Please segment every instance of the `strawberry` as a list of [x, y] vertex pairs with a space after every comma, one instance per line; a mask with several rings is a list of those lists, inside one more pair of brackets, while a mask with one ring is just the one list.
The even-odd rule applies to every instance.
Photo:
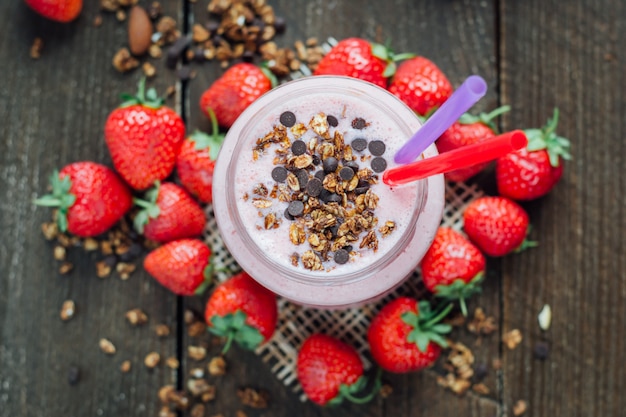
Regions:
[[[493, 137], [498, 133], [496, 127], [493, 123], [493, 119], [501, 114], [510, 110], [510, 106], [502, 106], [487, 114], [483, 113], [477, 116], [472, 115], [467, 113], [463, 115], [437, 139], [436, 144], [439, 152], [444, 153], [465, 146], [480, 142]], [[446, 179], [457, 182], [465, 181], [477, 174], [490, 164], [485, 162], [473, 166], [452, 171], [445, 174]]]
[[211, 332], [219, 336], [228, 338], [222, 352], [227, 352], [234, 339], [243, 348], [252, 350], [265, 341], [269, 340], [274, 333], [277, 321], [277, 304], [276, 295], [259, 284], [245, 272], [241, 272], [218, 285], [207, 302], [205, 313], [205, 318]]
[[474, 243], [486, 254], [493, 257], [503, 256], [514, 251], [518, 252], [530, 247], [536, 246], [536, 242], [525, 240], [529, 230], [529, 216], [520, 205], [507, 198], [499, 196], [488, 196], [473, 200], [466, 208], [463, 214], [464, 229], [470, 240]]
[[307, 397], [313, 402], [320, 405], [338, 405], [346, 399], [352, 402], [361, 404], [370, 401], [376, 393], [379, 387], [380, 378], [378, 377], [371, 394], [364, 397], [355, 397], [354, 394], [361, 392], [367, 383], [366, 377], [363, 376], [363, 364], [356, 350], [351, 346], [333, 337], [317, 332], [306, 339], [298, 352], [296, 368], [298, 379]]
[[123, 95], [124, 103], [109, 115], [105, 125], [105, 140], [112, 158], [114, 167], [133, 189], [143, 190], [153, 185], [155, 181], [164, 179], [169, 176], [175, 166], [176, 158], [185, 135], [185, 126], [181, 117], [168, 107], [163, 105], [163, 99], [157, 97], [156, 91], [152, 88], [145, 92], [145, 78], [139, 82], [137, 97]]
[[421, 262], [422, 279], [427, 289], [439, 297], [451, 300], [458, 300], [463, 314], [467, 316], [467, 309], [465, 301], [468, 297], [481, 290], [480, 285], [484, 275], [486, 261], [481, 251], [460, 233], [448, 227], [440, 227], [437, 231], [433, 242]]
[[176, 164], [178, 176], [183, 186], [194, 196], [204, 203], [212, 203], [212, 191], [213, 173], [217, 156], [225, 136], [219, 133], [217, 121], [213, 111], [209, 108], [209, 113], [212, 120], [213, 130], [211, 135], [198, 131], [194, 132], [190, 137], [185, 140], [178, 155]]
[[550, 192], [563, 175], [563, 160], [572, 159], [569, 153], [570, 143], [568, 139], [558, 136], [555, 131], [557, 127], [559, 112], [555, 108], [553, 118], [541, 129], [534, 129], [524, 130], [529, 140], [526, 148], [511, 153], [496, 160], [496, 182], [498, 191], [500, 195], [516, 200], [532, 200], [543, 196]]
[[388, 371], [398, 373], [416, 371], [432, 365], [440, 355], [442, 347], [447, 347], [447, 342], [442, 335], [451, 331], [451, 325], [439, 323], [451, 310], [452, 304], [437, 312], [431, 310], [430, 304], [426, 301], [418, 301], [409, 297], [400, 297], [386, 304], [372, 320], [367, 335], [372, 356], [379, 366]]
[[39, 14], [49, 19], [64, 23], [74, 20], [81, 12], [83, 4], [83, 0], [25, 0], [28, 6]]
[[165, 244], [151, 251], [144, 260], [144, 269], [162, 285], [177, 295], [189, 296], [202, 293], [211, 281], [213, 267], [210, 261], [211, 251], [205, 243], [197, 239], [180, 239]]
[[228, 129], [239, 116], [249, 105], [266, 92], [270, 90], [275, 83], [274, 79], [269, 72], [250, 63], [238, 63], [231, 67], [203, 93], [200, 99], [200, 109], [210, 118], [209, 108], [214, 112], [220, 126]]
[[338, 75], [351, 77], [361, 79], [370, 82], [383, 88], [387, 88], [388, 80], [396, 71], [396, 61], [415, 56], [412, 54], [401, 54], [395, 55], [386, 47], [379, 44], [371, 43], [364, 39], [354, 37], [345, 39], [339, 42], [322, 58], [314, 72], [314, 75]]
[[425, 116], [443, 104], [451, 95], [453, 91], [451, 84], [445, 75], [433, 62], [422, 56], [417, 56], [400, 64], [389, 85], [388, 90], [399, 98], [413, 110], [420, 115]]
[[173, 183], [161, 183], [157, 182], [155, 186], [146, 193], [147, 200], [134, 199], [134, 203], [142, 208], [134, 218], [134, 224], [137, 231], [148, 239], [158, 242], [167, 242], [178, 239], [196, 237], [201, 235], [207, 222], [204, 212], [198, 203], [181, 187]]
[[57, 220], [59, 228], [62, 232], [68, 232], [81, 237], [89, 237], [98, 235], [108, 230], [128, 212], [132, 205], [132, 195], [125, 183], [120, 179], [114, 171], [103, 165], [93, 162], [86, 161], [72, 163], [64, 167], [60, 172], [55, 171], [51, 177], [52, 194], [44, 196], [34, 201], [36, 205], [51, 207], [58, 207]]

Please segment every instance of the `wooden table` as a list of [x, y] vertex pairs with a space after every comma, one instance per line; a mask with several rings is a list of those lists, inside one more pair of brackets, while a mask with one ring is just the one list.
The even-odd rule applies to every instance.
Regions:
[[[564, 178], [549, 196], [527, 204], [539, 247], [504, 259], [490, 259], [484, 293], [470, 302], [470, 309], [480, 306], [496, 318], [498, 332], [480, 340], [461, 329], [456, 335], [475, 351], [476, 363], [488, 363], [487, 394], [471, 392], [458, 396], [436, 385], [437, 369], [406, 375], [384, 375], [394, 390], [387, 399], [377, 398], [372, 404], [325, 409], [301, 401], [273, 376], [268, 366], [252, 353], [236, 349], [228, 355], [228, 374], [216, 380], [218, 395], [206, 408], [205, 415], [235, 416], [240, 409], [250, 416], [336, 415], [401, 416], [511, 416], [519, 399], [528, 403], [527, 416], [623, 416], [626, 408], [626, 372], [622, 361], [626, 352], [626, 250], [624, 246], [626, 193], [624, 176], [626, 148], [626, 53], [626, 3], [616, 0], [437, 1], [279, 0], [270, 2], [287, 21], [287, 31], [276, 40], [286, 47], [298, 39], [359, 36], [381, 41], [390, 40], [396, 51], [411, 51], [430, 57], [447, 73], [456, 87], [468, 74], [481, 74], [488, 82], [489, 92], [475, 110], [487, 110], [509, 103], [514, 109], [500, 120], [502, 129], [542, 126], [556, 105], [562, 111], [558, 132], [572, 141], [573, 160], [566, 165]], [[75, 268], [67, 275], [59, 274], [51, 243], [44, 240], [39, 226], [50, 218], [50, 212], [32, 205], [33, 198], [44, 193], [51, 170], [73, 161], [90, 160], [111, 164], [103, 139], [103, 125], [109, 111], [118, 104], [118, 92], [134, 90], [140, 71], [122, 75], [111, 66], [112, 55], [126, 43], [126, 26], [110, 14], [99, 12], [98, 1], [87, 1], [80, 19], [66, 26], [41, 19], [18, 1], [1, 1], [0, 74], [0, 300], [0, 416], [156, 416], [160, 409], [156, 391], [165, 384], [184, 384], [192, 364], [186, 357], [187, 347], [193, 343], [184, 330], [184, 309], [202, 309], [202, 300], [177, 298], [152, 281], [140, 267], [128, 280], [96, 278], [94, 265], [98, 256], [75, 249], [67, 255]], [[190, 129], [208, 127], [196, 104], [201, 91], [222, 71], [217, 63], [194, 65], [198, 77], [188, 82], [177, 82], [176, 73], [165, 68], [163, 59], [154, 61], [159, 75], [150, 83], [162, 92], [173, 84], [177, 93], [167, 101], [183, 115]], [[183, 30], [207, 20], [206, 1], [162, 0], [164, 13], [174, 17]], [[270, 407], [259, 411], [243, 405], [236, 395], [237, 388], [250, 386], [267, 390], [271, 396]], [[180, 374], [163, 365], [148, 371], [142, 361], [151, 351], [181, 359]], [[123, 318], [127, 310], [140, 306], [150, 317], [147, 325], [135, 329]], [[539, 329], [536, 316], [544, 303], [553, 307], [552, 327], [544, 333]], [[513, 351], [503, 347], [499, 338], [512, 329], [520, 329], [524, 340]], [[76, 301], [76, 316], [64, 323], [58, 316], [63, 302], [70, 299]], [[540, 340], [550, 344], [548, 360], [535, 359], [533, 350]], [[97, 346], [104, 336], [116, 344], [117, 354], [108, 357]], [[33, 60], [28, 52], [36, 36], [44, 40], [41, 58]], [[487, 193], [495, 192], [490, 172], [478, 178]], [[154, 337], [154, 327], [161, 322], [172, 330], [168, 337]], [[80, 380], [72, 387], [67, 374], [73, 366], [80, 368]], [[118, 368], [123, 360], [132, 360], [132, 371], [123, 374]], [[93, 20], [102, 14], [102, 26], [94, 27]], [[209, 344], [209, 355], [215, 355], [220, 348]], [[501, 368], [493, 369], [493, 359], [500, 360]]]

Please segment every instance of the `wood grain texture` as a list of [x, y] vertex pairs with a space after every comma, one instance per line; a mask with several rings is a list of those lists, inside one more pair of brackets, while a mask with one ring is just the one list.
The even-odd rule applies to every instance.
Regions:
[[[623, 320], [626, 315], [626, 293], [623, 208], [626, 202], [626, 184], [620, 172], [624, 166], [625, 102], [624, 98], [626, 63], [622, 47], [625, 38], [626, 7], [623, 2], [582, 0], [568, 2], [546, 1], [502, 2], [501, 32], [502, 36], [502, 99], [515, 107], [505, 125], [510, 128], [543, 125], [556, 105], [562, 110], [558, 132], [572, 141], [573, 161], [566, 164], [563, 180], [549, 196], [527, 205], [541, 247], [505, 260], [503, 280], [504, 329], [521, 328], [525, 336], [520, 349], [504, 353], [504, 402], [508, 409], [518, 398], [529, 402], [528, 414], [558, 416], [623, 415], [626, 402], [622, 393], [626, 387], [626, 374], [620, 364], [626, 351]], [[553, 308], [553, 326], [546, 333], [539, 330], [536, 317], [544, 302]], [[550, 358], [544, 362], [532, 359], [533, 345], [540, 340], [545, 340], [551, 345]]]
[[[113, 54], [126, 43], [126, 24], [118, 22], [113, 14], [103, 14], [103, 25], [97, 29], [91, 25], [99, 10], [99, 2], [87, 1], [79, 20], [67, 25], [46, 21], [28, 9], [23, 1], [1, 3], [2, 39], [0, 47], [0, 67], [3, 77], [0, 93], [0, 182], [0, 228], [2, 235], [0, 248], [0, 416], [72, 416], [157, 415], [156, 388], [175, 379], [175, 375], [162, 365], [149, 372], [143, 365], [143, 358], [151, 351], [159, 352], [163, 357], [176, 354], [176, 300], [140, 270], [127, 281], [121, 281], [115, 274], [105, 279], [97, 279], [95, 271], [96, 254], [86, 254], [79, 248], [71, 248], [68, 259], [76, 266], [66, 277], [57, 273], [59, 263], [53, 259], [51, 243], [43, 239], [39, 224], [50, 219], [50, 210], [37, 208], [31, 203], [33, 198], [45, 193], [49, 175], [54, 169], [78, 160], [92, 160], [111, 165], [103, 138], [104, 122], [109, 112], [119, 104], [119, 92], [134, 91], [140, 72], [120, 76], [111, 65]], [[142, 328], [132, 329], [123, 316], [126, 310], [141, 307], [149, 315], [149, 322]], [[69, 322], [62, 322], [58, 314], [65, 299], [75, 300], [77, 313]], [[29, 49], [35, 37], [41, 37], [44, 43], [41, 59], [34, 60], [29, 57]], [[99, 351], [98, 342], [104, 336], [116, 345], [117, 353], [110, 357]], [[160, 339], [153, 336], [153, 328], [159, 322], [172, 327], [172, 336]], [[82, 374], [77, 386], [68, 386], [69, 366], [78, 366]], [[154, 84], [162, 91], [175, 80], [165, 72]], [[168, 2], [164, 12], [176, 15], [182, 9], [177, 2]], [[119, 371], [120, 362], [129, 359], [134, 366], [127, 375]]]

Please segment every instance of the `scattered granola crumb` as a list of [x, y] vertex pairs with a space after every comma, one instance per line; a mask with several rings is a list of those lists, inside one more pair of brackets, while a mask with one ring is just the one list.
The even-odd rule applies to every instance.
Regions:
[[483, 383], [477, 383], [472, 386], [472, 390], [477, 393], [483, 395], [488, 395], [490, 392], [489, 388]]
[[178, 369], [180, 365], [179, 361], [177, 358], [173, 357], [168, 357], [165, 362], [166, 366], [170, 368], [171, 369]]
[[99, 278], [104, 278], [108, 277], [111, 273], [112, 268], [111, 267], [106, 261], [98, 261], [96, 264], [96, 273]]
[[158, 417], [176, 417], [176, 413], [167, 406], [165, 406], [161, 408], [159, 412]]
[[470, 387], [472, 383], [468, 380], [462, 379], [457, 377], [452, 373], [448, 373], [445, 377], [441, 376], [437, 376], [437, 381], [438, 385], [451, 390], [453, 392], [459, 395], [464, 394]]
[[474, 334], [481, 335], [488, 335], [494, 332], [497, 328], [496, 322], [494, 316], [487, 316], [482, 308], [479, 307], [475, 309], [474, 314], [472, 320], [468, 322], [467, 327], [468, 331]]
[[93, 20], [93, 26], [96, 27], [96, 28], [101, 26], [103, 21], [103, 19], [101, 15], [96, 15]]
[[264, 390], [260, 390], [249, 387], [237, 389], [237, 395], [243, 404], [249, 406], [253, 408], [267, 408], [269, 401], [269, 393]]
[[44, 222], [46, 223], [42, 223], [41, 227], [42, 233], [43, 234], [45, 239], [48, 240], [52, 240], [54, 239], [59, 235], [58, 226], [56, 222]]
[[190, 412], [190, 417], [204, 417], [205, 413], [205, 407], [204, 405], [199, 403], [200, 404], [195, 404], [192, 408]]
[[142, 310], [138, 308], [133, 309], [126, 312], [125, 316], [129, 323], [136, 326], [137, 325], [141, 325], [145, 324], [148, 320], [147, 316]]
[[196, 378], [187, 380], [187, 388], [193, 397], [200, 397], [206, 394], [211, 393], [213, 399], [215, 395], [215, 386], [209, 384], [205, 379], [201, 378]]
[[60, 265], [59, 269], [59, 273], [63, 275], [65, 275], [69, 273], [73, 268], [73, 264], [69, 262], [64, 262]]
[[158, 337], [165, 337], [169, 335], [170, 333], [170, 329], [167, 325], [163, 324], [159, 324], [155, 326], [155, 332]]
[[223, 356], [214, 356], [210, 361], [207, 366], [208, 371], [210, 375], [216, 376], [220, 376], [226, 374], [226, 362]]
[[75, 304], [73, 300], [67, 300], [63, 302], [60, 314], [61, 320], [66, 321], [70, 319], [74, 316], [76, 310], [75, 309]]
[[247, 417], [247, 415], [244, 411], [240, 410], [237, 410], [236, 413], [236, 417]]
[[189, 346], [188, 349], [188, 354], [191, 359], [198, 361], [203, 360], [206, 356], [206, 350], [204, 347], [198, 346]]
[[522, 335], [519, 329], [514, 329], [504, 334], [502, 338], [502, 342], [507, 346], [507, 348], [511, 350], [517, 347], [517, 346], [522, 340]]
[[474, 375], [473, 362], [474, 364], [474, 356], [470, 349], [460, 342], [450, 342], [450, 350], [445, 367], [449, 371], [445, 376], [437, 377], [437, 383], [441, 386], [449, 389], [453, 392], [460, 395], [466, 392], [471, 386], [471, 380]]
[[136, 265], [129, 263], [123, 262], [119, 262], [116, 266], [116, 270], [120, 277], [120, 279], [125, 280], [129, 279], [131, 274], [136, 270]]
[[162, 50], [160, 46], [156, 44], [152, 44], [149, 48], [148, 50], [148, 54], [153, 58], [161, 58], [162, 56]]
[[165, 385], [160, 388], [158, 392], [158, 397], [160, 401], [164, 404], [169, 402], [172, 394], [175, 390], [175, 387], [172, 385]]
[[379, 393], [382, 398], [385, 399], [389, 397], [392, 393], [393, 391], [393, 387], [389, 384], [383, 384], [380, 389]]
[[119, 9], [116, 12], [116, 19], [121, 22], [125, 21], [127, 17], [125, 10]]
[[153, 368], [157, 366], [159, 364], [160, 360], [160, 355], [156, 352], [151, 352], [145, 357], [144, 362], [145, 366], [149, 368]]
[[191, 369], [189, 373], [191, 377], [196, 378], [203, 378], [205, 375], [205, 373], [203, 369], [198, 367]]
[[538, 322], [541, 329], [541, 330], [546, 331], [550, 328], [552, 316], [552, 313], [550, 305], [546, 304], [545, 304], [540, 312], [538, 316]]
[[526, 401], [522, 400], [518, 400], [513, 406], [513, 412], [514, 416], [519, 416], [523, 414], [527, 411], [528, 405]]
[[156, 69], [154, 65], [148, 62], [145, 62], [142, 66], [142, 70], [146, 77], [150, 78], [155, 76], [156, 74]]
[[39, 59], [41, 57], [41, 53], [43, 49], [43, 41], [40, 37], [36, 37], [33, 42], [33, 43], [30, 48], [30, 54], [31, 58], [35, 59]]
[[66, 248], [62, 246], [58, 245], [54, 247], [53, 254], [55, 260], [62, 261], [66, 259]]
[[139, 61], [132, 56], [127, 48], [121, 48], [114, 56], [112, 62], [115, 69], [122, 73], [127, 72], [138, 67], [140, 65]]
[[99, 248], [99, 244], [97, 240], [93, 238], [86, 238], [83, 242], [83, 246], [84, 250], [89, 251], [94, 251], [98, 249]]
[[496, 370], [500, 370], [502, 367], [502, 362], [500, 359], [496, 358], [497, 359], [493, 359], [492, 364], [493, 369]]
[[206, 324], [202, 322], [198, 321], [189, 325], [187, 330], [189, 337], [193, 337], [191, 338], [202, 336], [207, 330]]
[[126, 360], [122, 362], [120, 366], [120, 369], [122, 373], [128, 373], [130, 370], [132, 365], [130, 360]]
[[112, 355], [116, 353], [116, 349], [113, 343], [109, 340], [105, 338], [101, 338], [99, 342], [99, 346], [102, 351], [107, 354]]

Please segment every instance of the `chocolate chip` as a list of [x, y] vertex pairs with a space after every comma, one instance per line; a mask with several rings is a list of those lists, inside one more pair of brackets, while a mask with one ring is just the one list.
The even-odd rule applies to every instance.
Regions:
[[242, 57], [243, 62], [251, 63], [254, 59], [254, 54], [252, 51], [248, 50], [247, 50], [243, 52]]
[[127, 251], [119, 255], [119, 257], [120, 261], [125, 262], [129, 262], [134, 260], [140, 256], [142, 254], [143, 250], [143, 246], [139, 243], [133, 242]]
[[314, 175], [314, 177], [318, 179], [323, 182], [324, 179], [326, 174], [325, 174], [323, 170], [318, 170]]
[[385, 159], [381, 157], [376, 157], [371, 160], [371, 167], [373, 171], [379, 173], [384, 171], [387, 167], [387, 163]]
[[324, 202], [327, 203], [331, 203], [333, 202], [338, 203], [342, 202], [342, 197], [339, 195], [335, 193], [329, 192], [327, 196], [326, 194], [323, 199]]
[[335, 116], [329, 115], [327, 115], [327, 120], [328, 124], [332, 127], [337, 127], [338, 125], [338, 120]]
[[177, 77], [182, 81], [188, 81], [192, 76], [192, 71], [191, 67], [187, 65], [182, 65], [177, 71]]
[[287, 169], [281, 166], [280, 166], [273, 168], [271, 175], [274, 180], [281, 183], [285, 181], [288, 175], [288, 173]]
[[334, 172], [338, 167], [338, 160], [334, 157], [327, 157], [329, 158], [325, 158], [322, 162], [322, 165], [325, 173], [328, 174]]
[[321, 161], [320, 157], [316, 154], [312, 156], [312, 164], [317, 166], [318, 165], [322, 162]]
[[286, 111], [281, 114], [279, 119], [281, 124], [282, 124], [286, 127], [291, 127], [295, 125], [296, 121], [296, 117], [294, 113], [290, 111]]
[[371, 141], [368, 145], [368, 148], [370, 152], [373, 156], [379, 156], [383, 155], [386, 149], [386, 146], [384, 142], [380, 140], [373, 140], [375, 141]]
[[339, 176], [342, 180], [347, 181], [349, 181], [354, 177], [355, 173], [353, 169], [349, 167], [345, 166], [339, 171]]
[[355, 193], [358, 195], [366, 193], [370, 186], [369, 182], [368, 182], [364, 180], [359, 180], [359, 181], [356, 188], [355, 189]]
[[303, 169], [298, 169], [295, 173], [299, 183], [300, 189], [304, 189], [309, 181], [309, 175], [307, 171]]
[[360, 130], [365, 128], [368, 124], [363, 118], [355, 118], [352, 122], [351, 124], [354, 129], [356, 129]]
[[539, 341], [541, 342], [536, 343], [533, 350], [533, 354], [536, 359], [543, 360], [547, 359], [549, 355], [549, 347], [548, 343]]
[[356, 174], [359, 170], [359, 168], [360, 168], [358, 163], [354, 161], [347, 161], [343, 163], [344, 167], [348, 167], [351, 168]]
[[338, 264], [344, 264], [348, 262], [349, 258], [349, 252], [344, 249], [340, 249], [335, 252], [334, 257], [334, 261]]
[[80, 380], [80, 371], [79, 367], [75, 366], [70, 366], [68, 370], [68, 375], [67, 373], [68, 381], [69, 385], [73, 386], [77, 384]]
[[283, 34], [286, 29], [286, 22], [284, 18], [277, 16], [274, 20], [274, 28], [276, 32], [276, 34]]
[[297, 217], [302, 215], [304, 211], [304, 205], [302, 201], [296, 200], [291, 202], [290, 202], [287, 209], [288, 214], [292, 216]]
[[186, 49], [188, 48], [191, 43], [191, 38], [186, 36], [182, 36], [176, 40], [172, 46], [168, 50], [166, 56], [166, 66], [170, 69], [175, 69], [179, 59], [183, 54]]
[[322, 180], [316, 177], [310, 179], [307, 184], [306, 187], [306, 192], [309, 196], [314, 197], [315, 197], [319, 196], [323, 189], [323, 185]]
[[351, 148], [359, 152], [364, 150], [367, 146], [367, 140], [363, 138], [355, 138], [351, 143]]
[[331, 233], [332, 237], [333, 238], [337, 237], [338, 232], [340, 225], [338, 224], [336, 224], [328, 228], [329, 232]]
[[349, 252], [351, 252], [353, 250], [353, 246], [351, 245], [346, 245], [348, 246], [344, 246], [343, 249]]
[[286, 208], [284, 212], [284, 217], [288, 220], [293, 221], [294, 219], [294, 218], [289, 212], [289, 208]]
[[118, 261], [117, 257], [114, 255], [106, 255], [103, 260], [106, 265], [110, 267], [115, 267]]
[[487, 376], [488, 372], [488, 368], [486, 364], [484, 363], [480, 363], [475, 366], [474, 371], [474, 377], [477, 382], [478, 382], [482, 380]]
[[292, 143], [291, 150], [293, 154], [297, 156], [305, 153], [307, 149], [307, 146], [305, 142], [301, 140], [297, 140]]

